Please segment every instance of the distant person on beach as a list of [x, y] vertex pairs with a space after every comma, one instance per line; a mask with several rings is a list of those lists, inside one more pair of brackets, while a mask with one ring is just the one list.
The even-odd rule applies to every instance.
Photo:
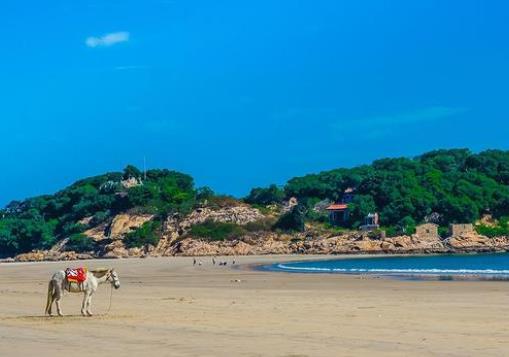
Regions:
[[193, 258], [193, 266], [196, 265], [196, 258]]
[[215, 259], [216, 258], [212, 257], [212, 262], [214, 266], [216, 263]]

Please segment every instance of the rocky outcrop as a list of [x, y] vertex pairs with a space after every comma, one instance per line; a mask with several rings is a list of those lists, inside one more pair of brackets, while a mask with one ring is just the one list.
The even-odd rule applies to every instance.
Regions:
[[422, 238], [416, 235], [410, 236], [402, 236], [379, 239], [369, 237], [359, 233], [350, 233], [339, 236], [324, 238], [307, 238], [303, 235], [293, 237], [278, 235], [274, 233], [261, 233], [256, 236], [244, 237], [240, 240], [213, 242], [188, 238], [182, 240], [175, 243], [163, 255], [205, 256], [210, 255], [254, 255], [277, 254], [385, 254], [437, 253], [456, 252], [509, 250], [509, 239], [505, 237], [498, 238], [474, 237], [456, 237], [452, 240], [443, 241], [438, 238], [434, 239], [428, 237]]
[[197, 209], [187, 216], [182, 218], [177, 215], [170, 217], [163, 223], [162, 236], [157, 247], [128, 248], [124, 245], [123, 238], [128, 233], [154, 217], [150, 215], [124, 213], [116, 216], [110, 221], [88, 230], [84, 233], [96, 240], [100, 248], [92, 254], [80, 254], [65, 251], [66, 240], [62, 240], [48, 251], [35, 251], [14, 257], [16, 261], [66, 260], [87, 259], [94, 257], [117, 258], [182, 255], [188, 256], [237, 255], [296, 254], [393, 254], [462, 252], [485, 251], [500, 251], [509, 250], [509, 237], [490, 238], [479, 235], [474, 232], [453, 236], [444, 240], [435, 234], [429, 234], [429, 230], [420, 230], [421, 234], [409, 236], [386, 237], [380, 234], [365, 232], [348, 232], [335, 236], [332, 231], [307, 225], [305, 233], [286, 234], [264, 231], [247, 234], [234, 240], [220, 241], [211, 241], [185, 236], [191, 226], [210, 220], [244, 225], [267, 218], [256, 209], [242, 205], [217, 209], [205, 208]]
[[146, 222], [150, 220], [155, 216], [151, 215], [142, 215], [124, 214], [120, 214], [115, 216], [109, 227], [108, 232], [108, 237], [112, 239], [120, 239], [126, 234], [140, 227]]
[[445, 244], [451, 248], [455, 250], [464, 251], [491, 251], [504, 250], [508, 249], [509, 245], [509, 237], [500, 237], [490, 238], [480, 235], [473, 233], [469, 233], [471, 234], [466, 234], [450, 237], [445, 240]]
[[191, 214], [185, 217], [179, 224], [180, 230], [187, 230], [193, 225], [205, 222], [206, 221], [210, 221], [226, 223], [232, 223], [240, 225], [244, 225], [265, 218], [265, 216], [258, 211], [260, 210], [243, 205], [241, 206], [227, 207], [216, 210], [209, 208], [202, 208], [194, 210]]
[[107, 234], [110, 223], [103, 223], [95, 227], [89, 229], [82, 233], [89, 237], [96, 241], [100, 241], [106, 238], [107, 238]]
[[103, 223], [84, 232], [83, 233], [96, 241], [100, 241], [104, 239], [121, 239], [128, 233], [143, 225], [143, 224], [151, 219], [155, 216], [146, 214], [133, 214], [126, 213], [117, 215], [109, 222]]
[[89, 254], [80, 253], [72, 252], [63, 252], [41, 251], [34, 251], [27, 253], [21, 254], [15, 257], [13, 261], [20, 262], [48, 261], [57, 261], [80, 260], [92, 259], [96, 256]]
[[[266, 218], [258, 210], [245, 205], [234, 206], [226, 207], [214, 210], [210, 208], [198, 208], [182, 219], [177, 215], [169, 217], [163, 224], [163, 231], [161, 239], [158, 245], [154, 250], [155, 254], [166, 255], [172, 255], [175, 251], [174, 243], [181, 237], [194, 225], [210, 221], [225, 223], [232, 223], [240, 225], [244, 225]], [[192, 246], [187, 249], [192, 250], [200, 251], [201, 248]], [[209, 248], [214, 250], [215, 248]]]

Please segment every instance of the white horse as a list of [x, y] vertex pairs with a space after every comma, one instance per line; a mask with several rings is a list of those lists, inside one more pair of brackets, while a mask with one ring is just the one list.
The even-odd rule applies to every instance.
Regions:
[[116, 290], [120, 287], [120, 282], [117, 273], [112, 269], [97, 269], [86, 272], [86, 279], [80, 284], [67, 281], [66, 275], [65, 271], [59, 271], [54, 274], [49, 282], [48, 287], [47, 303], [45, 313], [51, 316], [53, 302], [57, 303], [56, 304], [58, 316], [63, 316], [60, 303], [64, 290], [74, 293], [84, 292], [84, 296], [81, 309], [81, 314], [84, 316], [92, 316], [91, 307], [91, 301], [92, 295], [96, 292], [98, 285], [109, 281]]

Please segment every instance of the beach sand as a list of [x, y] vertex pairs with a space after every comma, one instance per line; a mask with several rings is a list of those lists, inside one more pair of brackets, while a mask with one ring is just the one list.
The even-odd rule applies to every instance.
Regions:
[[384, 278], [336, 275], [294, 274], [254, 271], [244, 268], [245, 264], [303, 259], [299, 257], [261, 257], [237, 257], [237, 265], [243, 265], [242, 269], [212, 265], [210, 258], [202, 258], [204, 266], [192, 266], [192, 258], [161, 258], [91, 261], [83, 263], [89, 267], [115, 266], [121, 280], [122, 287], [113, 293], [112, 307], [107, 315], [110, 292], [109, 284], [101, 286], [93, 301], [94, 317], [84, 318], [79, 315], [81, 295], [66, 295], [62, 302], [65, 318], [43, 317], [48, 279], [55, 270], [81, 264], [76, 262], [63, 262], [20, 264], [0, 264], [0, 356], [289, 356], [494, 356], [509, 355], [509, 286], [508, 282], [454, 281], [406, 281]]

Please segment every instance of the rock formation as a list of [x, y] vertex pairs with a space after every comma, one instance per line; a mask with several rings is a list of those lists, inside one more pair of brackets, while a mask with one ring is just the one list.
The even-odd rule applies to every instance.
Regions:
[[126, 248], [123, 242], [125, 235], [153, 218], [153, 216], [133, 213], [125, 213], [117, 215], [111, 220], [90, 229], [83, 233], [95, 240], [100, 248], [92, 254], [81, 254], [65, 251], [66, 240], [61, 241], [48, 251], [35, 251], [14, 257], [16, 261], [64, 260], [87, 259], [94, 257], [115, 258], [182, 255], [187, 256], [288, 254], [369, 254], [382, 253], [393, 254], [462, 252], [483, 251], [502, 251], [509, 250], [509, 237], [490, 238], [470, 232], [442, 239], [436, 233], [436, 227], [423, 225], [417, 234], [392, 237], [366, 232], [347, 232], [335, 236], [332, 231], [307, 225], [305, 233], [286, 234], [269, 231], [252, 232], [236, 239], [223, 241], [211, 241], [189, 237], [186, 234], [193, 225], [209, 221], [231, 223], [243, 225], [267, 218], [257, 210], [246, 205], [216, 209], [206, 208], [196, 209], [185, 217], [171, 216], [163, 224], [162, 235], [159, 243], [156, 247], [150, 246], [139, 248]]

